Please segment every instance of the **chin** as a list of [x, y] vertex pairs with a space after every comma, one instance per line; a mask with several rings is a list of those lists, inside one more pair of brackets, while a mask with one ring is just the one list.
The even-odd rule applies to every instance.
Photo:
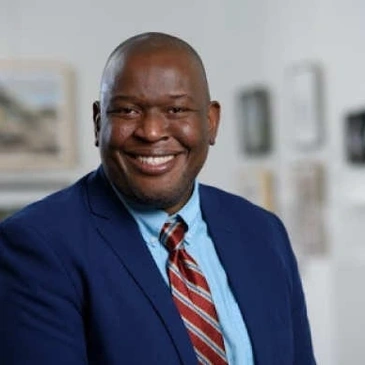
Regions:
[[[159, 192], [153, 191], [149, 192], [145, 190], [143, 191], [133, 191], [131, 198], [137, 202], [157, 209], [164, 210], [172, 214], [176, 212], [181, 207], [184, 205], [187, 199], [185, 199], [186, 193], [181, 194], [181, 192], [176, 192], [173, 194], [166, 194], [167, 192], [166, 190]], [[175, 210], [174, 212], [174, 207], [179, 207]]]

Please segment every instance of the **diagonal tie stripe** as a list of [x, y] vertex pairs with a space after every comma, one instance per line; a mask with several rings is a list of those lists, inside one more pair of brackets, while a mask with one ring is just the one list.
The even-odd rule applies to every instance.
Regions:
[[210, 292], [205, 278], [199, 267], [196, 263], [197, 262], [191, 262], [191, 258], [187, 257], [188, 253], [184, 250], [181, 251], [183, 252], [179, 252], [179, 260], [177, 261], [177, 265], [182, 272], [183, 272], [185, 277], [191, 282], [194, 282], [196, 285], [208, 290], [206, 291]]
[[209, 359], [206, 358], [199, 350], [195, 349], [195, 351], [197, 355], [199, 364], [209, 365], [211, 364], [209, 360]]
[[225, 354], [224, 350], [220, 347], [213, 341], [203, 332], [199, 328], [189, 321], [189, 319], [185, 319], [185, 322], [189, 332], [190, 332], [191, 336], [195, 338], [195, 341], [201, 343], [197, 348], [204, 349], [205, 354], [209, 354], [209, 358], [212, 359], [214, 358], [214, 364], [218, 364], [221, 360], [225, 361]]
[[172, 290], [177, 292], [185, 298], [186, 303], [191, 303], [191, 307], [192, 306], [203, 312], [208, 316], [212, 318], [216, 323], [219, 323], [215, 320], [216, 314], [214, 307], [210, 298], [207, 299], [196, 294], [195, 291], [187, 290], [188, 289], [185, 285], [184, 281], [176, 275], [175, 271], [171, 271], [170, 276], [175, 278], [174, 283]]
[[185, 312], [189, 312], [191, 316], [192, 319], [195, 318], [197, 323], [202, 318], [206, 323], [212, 327], [212, 331], [215, 330], [218, 334], [220, 331], [219, 323], [214, 319], [216, 318], [212, 317], [201, 309], [193, 304], [193, 303], [180, 292], [175, 288], [173, 288], [173, 294], [176, 300], [178, 300], [181, 302], [179, 305], [186, 307]]
[[197, 263], [186, 251], [183, 244], [184, 236], [187, 226], [179, 217], [174, 223], [166, 223], [163, 228], [160, 235], [160, 240], [166, 247], [169, 251], [169, 260], [167, 266], [167, 270], [170, 282], [172, 294], [175, 303], [185, 324], [196, 353], [199, 364], [208, 365], [227, 365], [224, 343], [218, 318], [207, 282]]
[[[207, 309], [208, 310], [204, 312], [202, 303], [198, 301], [192, 302], [191, 299], [191, 292], [187, 293], [186, 296], [182, 295], [180, 291], [187, 292], [187, 287], [179, 285], [184, 282], [177, 282], [173, 287], [172, 291], [174, 300], [179, 310], [187, 328], [195, 348], [199, 349], [212, 360], [207, 364], [226, 364], [226, 362], [222, 362], [220, 353], [224, 353], [224, 347], [219, 325], [216, 319], [216, 314], [211, 300]], [[212, 314], [213, 318], [209, 316]], [[204, 330], [197, 330], [201, 328]]]
[[168, 267], [179, 279], [183, 281], [186, 286], [194, 293], [201, 296], [201, 297], [207, 299], [205, 300], [210, 301], [210, 293], [208, 292], [203, 288], [202, 287], [190, 282], [183, 277], [178, 269], [175, 264], [170, 263]]

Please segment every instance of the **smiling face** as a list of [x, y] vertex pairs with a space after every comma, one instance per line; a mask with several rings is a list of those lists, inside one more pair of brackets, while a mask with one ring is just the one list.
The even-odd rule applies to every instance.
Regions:
[[179, 210], [190, 197], [195, 179], [205, 162], [210, 144], [214, 143], [217, 132], [220, 108], [218, 103], [209, 101], [206, 81], [200, 65], [186, 50], [174, 47], [163, 47], [157, 49], [137, 50], [133, 49], [120, 54], [112, 63], [102, 83], [101, 101], [94, 103], [94, 121], [96, 144], [99, 148], [104, 169], [108, 177], [121, 193], [133, 200], [166, 211], [171, 214]]

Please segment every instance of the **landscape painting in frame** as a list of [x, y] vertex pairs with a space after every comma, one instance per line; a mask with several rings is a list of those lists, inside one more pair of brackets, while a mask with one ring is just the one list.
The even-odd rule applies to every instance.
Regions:
[[0, 61], [0, 171], [27, 171], [32, 170], [36, 171], [53, 169], [62, 169], [71, 167], [75, 161], [75, 133], [73, 99], [73, 86], [72, 73], [69, 67], [58, 63], [15, 60], [17, 61]]

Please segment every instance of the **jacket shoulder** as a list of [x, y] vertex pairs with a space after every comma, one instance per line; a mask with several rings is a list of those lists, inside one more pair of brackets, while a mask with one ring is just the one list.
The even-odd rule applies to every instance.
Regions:
[[224, 211], [226, 216], [238, 217], [242, 217], [242, 214], [250, 216], [254, 219], [277, 219], [275, 214], [255, 204], [243, 197], [226, 191], [219, 188], [204, 184], [200, 184], [200, 193], [202, 201], [208, 200], [214, 203], [219, 209]]
[[46, 230], [52, 230], [53, 227], [58, 227], [63, 224], [67, 224], [67, 221], [75, 220], [79, 216], [78, 213], [85, 205], [85, 185], [88, 178], [88, 174], [68, 187], [55, 192], [47, 196], [24, 207], [20, 210], [0, 223], [0, 228], [6, 228], [26, 226], [31, 226], [35, 229]]
[[211, 186], [201, 185], [200, 195], [203, 211], [208, 212], [209, 217], [215, 216], [215, 219], [223, 220], [237, 233], [237, 237], [244, 236], [249, 236], [256, 245], [264, 249], [268, 249], [276, 255], [285, 268], [292, 267], [294, 255], [292, 249], [286, 229], [280, 218], [275, 214], [256, 205], [242, 197]]

